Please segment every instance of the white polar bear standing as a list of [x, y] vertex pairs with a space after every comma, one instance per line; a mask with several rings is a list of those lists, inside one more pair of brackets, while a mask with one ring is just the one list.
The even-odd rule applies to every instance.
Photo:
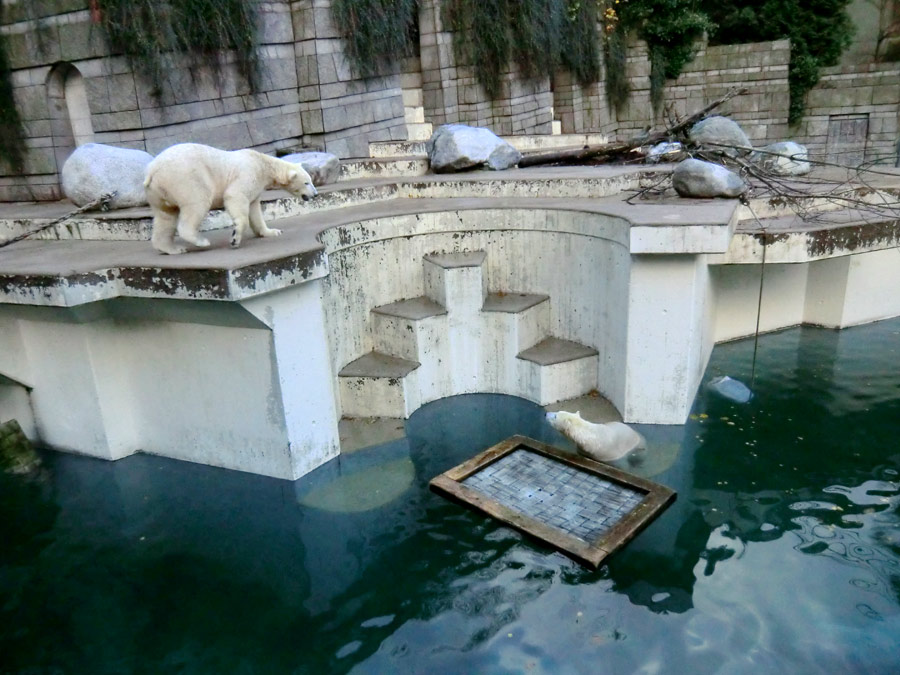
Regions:
[[580, 411], [574, 413], [563, 411], [546, 413], [546, 417], [550, 425], [575, 443], [580, 454], [592, 459], [603, 462], [610, 462], [618, 460], [635, 451], [645, 447], [645, 440], [640, 434], [622, 422], [612, 422], [604, 424], [597, 424], [584, 420], [580, 415]]
[[164, 254], [179, 254], [185, 252], [187, 248], [175, 244], [176, 224], [178, 234], [186, 241], [200, 247], [210, 246], [209, 240], [199, 234], [200, 225], [210, 209], [224, 207], [234, 222], [230, 246], [239, 246], [248, 227], [260, 237], [278, 236], [282, 231], [268, 228], [263, 219], [260, 201], [261, 193], [268, 189], [281, 188], [307, 201], [317, 193], [309, 175], [302, 167], [252, 150], [225, 151], [199, 144], [186, 143], [171, 146], [155, 158], [147, 167], [144, 188], [154, 216], [152, 246]]

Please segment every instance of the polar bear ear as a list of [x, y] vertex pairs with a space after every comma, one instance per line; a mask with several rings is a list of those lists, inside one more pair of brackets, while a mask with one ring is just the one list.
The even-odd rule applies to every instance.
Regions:
[[290, 170], [287, 175], [287, 183], [290, 183], [294, 181], [298, 175], [298, 172], [295, 170]]
[[581, 419], [580, 410], [575, 412], [575, 416]]

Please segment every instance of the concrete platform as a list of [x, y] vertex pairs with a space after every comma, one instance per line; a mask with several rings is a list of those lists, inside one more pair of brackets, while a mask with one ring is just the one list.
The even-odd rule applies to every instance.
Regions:
[[[755, 331], [763, 235], [768, 249], [760, 328], [768, 331], [806, 321], [838, 327], [900, 314], [900, 297], [883, 289], [900, 287], [897, 219], [859, 222], [860, 213], [835, 211], [813, 225], [788, 218], [770, 203], [763, 226], [754, 228], [736, 201], [665, 199], [626, 204], [625, 196], [666, 167], [548, 167], [500, 172], [354, 178], [326, 187], [310, 205], [276, 192], [265, 195], [266, 217], [285, 232], [279, 239], [249, 238], [238, 250], [227, 247], [229, 219], [216, 212], [204, 223], [213, 246], [178, 256], [161, 256], [149, 246], [149, 209], [82, 215], [35, 238], [0, 248], [0, 400], [37, 440], [62, 448], [112, 459], [139, 451], [293, 479], [339, 453], [341, 415], [405, 417], [433, 398], [476, 391], [514, 393], [544, 405], [595, 391], [627, 422], [677, 424], [684, 421], [714, 342]], [[9, 237], [71, 211], [72, 204], [0, 204], [0, 238]], [[580, 359], [556, 361], [571, 350], [534, 347], [549, 335], [584, 347]], [[460, 298], [455, 307], [437, 301], [439, 293]]]

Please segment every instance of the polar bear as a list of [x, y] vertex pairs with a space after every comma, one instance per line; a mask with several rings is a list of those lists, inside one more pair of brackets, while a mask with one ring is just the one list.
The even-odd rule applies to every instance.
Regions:
[[145, 192], [154, 216], [152, 236], [152, 246], [164, 254], [185, 253], [186, 247], [175, 245], [176, 221], [178, 234], [186, 241], [200, 247], [210, 246], [209, 240], [199, 234], [200, 225], [210, 209], [224, 207], [234, 222], [230, 246], [238, 248], [248, 227], [260, 237], [280, 236], [281, 230], [268, 228], [263, 219], [260, 201], [261, 194], [265, 189], [281, 188], [306, 200], [318, 195], [310, 176], [301, 166], [251, 150], [225, 151], [199, 144], [185, 143], [171, 146], [156, 157], [147, 167], [144, 183]]
[[580, 415], [580, 411], [574, 413], [563, 411], [546, 413], [546, 418], [552, 427], [560, 432], [575, 443], [580, 454], [592, 459], [603, 462], [611, 462], [621, 459], [630, 453], [645, 447], [644, 437], [624, 423], [616, 422], [597, 424], [584, 420]]

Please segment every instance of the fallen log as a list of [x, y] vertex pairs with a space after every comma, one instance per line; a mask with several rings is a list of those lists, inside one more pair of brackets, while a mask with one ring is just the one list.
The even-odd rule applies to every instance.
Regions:
[[740, 88], [731, 90], [726, 94], [673, 126], [659, 132], [645, 133], [623, 142], [605, 144], [585, 147], [579, 149], [530, 154], [523, 157], [518, 164], [519, 168], [555, 163], [578, 163], [589, 159], [612, 158], [624, 156], [640, 146], [655, 144], [669, 139], [683, 132], [705, 117], [712, 111], [732, 98], [748, 92], [747, 88]]

